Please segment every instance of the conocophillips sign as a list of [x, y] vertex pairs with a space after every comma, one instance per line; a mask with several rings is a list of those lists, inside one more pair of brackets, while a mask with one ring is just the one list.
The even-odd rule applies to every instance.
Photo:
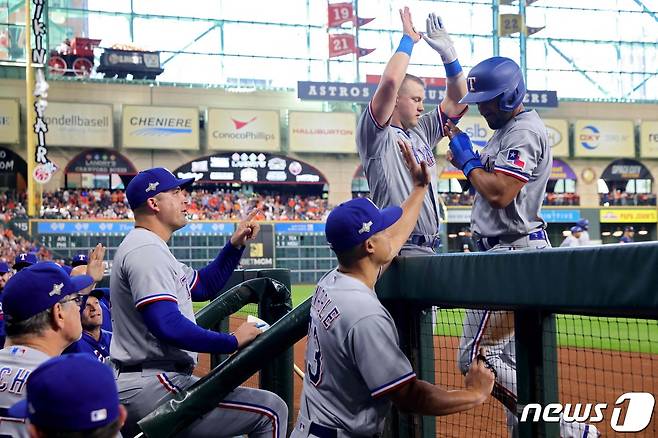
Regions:
[[199, 117], [197, 108], [142, 106], [132, 106], [126, 105], [123, 109], [122, 132], [123, 146], [127, 148], [187, 149], [199, 149]]
[[239, 150], [262, 151], [278, 151], [280, 147], [280, 136], [279, 115], [277, 111], [244, 110], [209, 108], [208, 112], [207, 127], [207, 140], [208, 148], [212, 150]]

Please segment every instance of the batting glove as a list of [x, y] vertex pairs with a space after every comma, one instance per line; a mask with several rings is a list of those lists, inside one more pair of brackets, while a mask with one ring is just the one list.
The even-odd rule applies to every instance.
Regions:
[[464, 175], [467, 177], [472, 170], [476, 168], [484, 168], [481, 162], [479, 155], [473, 149], [471, 141], [467, 134], [463, 132], [460, 132], [452, 138], [449, 144], [450, 149], [453, 155], [453, 164], [463, 171]]
[[457, 54], [452, 40], [445, 29], [441, 18], [433, 13], [430, 13], [426, 21], [426, 34], [422, 35], [423, 39], [436, 51], [439, 53], [444, 64], [448, 64], [451, 63], [457, 59]]

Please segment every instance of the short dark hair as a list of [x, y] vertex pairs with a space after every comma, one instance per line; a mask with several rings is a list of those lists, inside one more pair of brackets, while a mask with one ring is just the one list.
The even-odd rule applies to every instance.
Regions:
[[409, 81], [414, 82], [420, 85], [424, 88], [425, 88], [425, 84], [423, 80], [417, 76], [406, 73], [402, 83], [401, 89], [405, 82]]
[[51, 323], [52, 307], [24, 320], [12, 322], [10, 318], [5, 317], [5, 331], [7, 337], [18, 337], [28, 335], [38, 335], [47, 329]]
[[104, 426], [92, 429], [88, 429], [83, 431], [64, 431], [44, 429], [35, 425], [39, 431], [43, 433], [45, 437], [50, 438], [115, 438], [119, 432], [120, 428], [119, 417], [115, 421]]
[[355, 264], [359, 260], [366, 256], [363, 243], [362, 243], [346, 250], [340, 251], [335, 251], [336, 256], [340, 265], [346, 267], [350, 267]]

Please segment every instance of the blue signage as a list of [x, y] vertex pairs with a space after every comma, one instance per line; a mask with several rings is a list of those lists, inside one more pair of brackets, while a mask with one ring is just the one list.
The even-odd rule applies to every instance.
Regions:
[[575, 223], [581, 218], [580, 214], [580, 210], [573, 210], [551, 209], [541, 209], [540, 216], [548, 223]]
[[[297, 86], [298, 90], [298, 98], [305, 100], [337, 101], [358, 102], [366, 103], [370, 101], [376, 90], [378, 84], [374, 83], [351, 83], [299, 81]], [[558, 106], [557, 92], [548, 90], [528, 90], [523, 102], [525, 106], [534, 107], [553, 108]], [[438, 105], [445, 95], [445, 88], [430, 86], [426, 88], [425, 97], [425, 103], [434, 105]]]
[[[87, 222], [71, 221], [51, 221], [43, 222], [39, 221], [37, 228], [38, 234], [126, 234], [134, 228], [134, 223], [130, 221]], [[185, 227], [175, 232], [176, 235], [201, 235], [224, 234], [232, 234], [235, 228], [235, 223], [217, 222], [193, 222], [187, 224]]]
[[275, 233], [324, 233], [325, 229], [325, 223], [294, 222], [283, 222], [281, 223], [275, 223]]

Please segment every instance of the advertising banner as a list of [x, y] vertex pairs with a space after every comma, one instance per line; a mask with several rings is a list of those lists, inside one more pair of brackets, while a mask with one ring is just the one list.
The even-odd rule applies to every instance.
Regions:
[[356, 125], [356, 113], [304, 112], [290, 111], [289, 116], [289, 139], [290, 151], [297, 152], [336, 153], [356, 153], [356, 141], [355, 137]]
[[658, 121], [643, 121], [640, 126], [640, 157], [645, 158], [658, 158]]
[[122, 139], [124, 148], [171, 149], [199, 149], [199, 116], [197, 108], [142, 106], [125, 105], [123, 109], [122, 126]]
[[569, 132], [567, 120], [557, 119], [542, 119], [547, 129], [548, 142], [552, 150], [553, 157], [569, 157]]
[[113, 147], [114, 143], [113, 132], [113, 114], [112, 105], [67, 103], [50, 101], [45, 111], [44, 119], [48, 126], [47, 140], [49, 145], [89, 147]]
[[207, 125], [207, 145], [210, 150], [239, 150], [262, 151], [280, 151], [280, 124], [278, 111], [245, 110], [209, 108], [208, 112]]
[[595, 120], [577, 120], [574, 126], [574, 156], [579, 157], [635, 157], [633, 121]]
[[0, 144], [14, 144], [19, 142], [19, 136], [20, 122], [19, 115], [20, 111], [19, 106], [19, 101], [14, 99], [0, 99]]

